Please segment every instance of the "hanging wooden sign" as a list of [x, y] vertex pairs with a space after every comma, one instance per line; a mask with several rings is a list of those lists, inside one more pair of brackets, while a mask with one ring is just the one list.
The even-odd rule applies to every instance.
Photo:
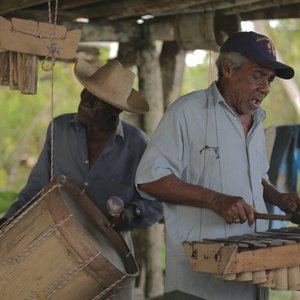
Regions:
[[81, 34], [80, 30], [67, 31], [65, 26], [15, 18], [13, 18], [9, 21], [0, 16], [0, 62], [2, 67], [0, 71], [0, 85], [8, 86], [13, 90], [18, 90], [24, 94], [36, 94], [37, 90], [38, 68], [38, 56], [63, 59], [73, 59], [76, 54]]
[[55, 58], [66, 59], [72, 59], [75, 57], [81, 33], [81, 30], [75, 30], [67, 31], [65, 26], [39, 22], [29, 20], [14, 18], [9, 21], [0, 16], [0, 51], [13, 51], [41, 56], [54, 56]]

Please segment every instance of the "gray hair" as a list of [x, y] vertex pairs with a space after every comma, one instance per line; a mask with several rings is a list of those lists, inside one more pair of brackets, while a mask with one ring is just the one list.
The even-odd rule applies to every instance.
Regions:
[[249, 61], [246, 57], [237, 52], [229, 52], [225, 53], [220, 53], [219, 56], [216, 61], [216, 64], [218, 72], [218, 79], [222, 79], [222, 75], [221, 64], [224, 59], [226, 59], [230, 60], [231, 64], [231, 69], [236, 69], [240, 68], [241, 65], [246, 62]]

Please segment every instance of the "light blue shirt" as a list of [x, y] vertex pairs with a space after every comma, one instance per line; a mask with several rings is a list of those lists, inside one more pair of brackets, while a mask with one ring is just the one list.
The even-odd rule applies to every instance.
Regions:
[[[191, 93], [178, 99], [168, 110], [154, 133], [138, 167], [136, 180], [136, 184], [151, 182], [168, 175], [173, 174], [185, 182], [204, 187], [226, 194], [240, 196], [260, 212], [266, 212], [263, 196], [262, 178], [267, 178], [268, 163], [266, 156], [263, 126], [262, 122], [265, 117], [264, 111], [260, 109], [254, 113], [254, 123], [246, 139], [244, 134], [242, 124], [240, 120], [225, 102], [214, 82], [208, 89]], [[268, 221], [259, 221], [251, 228], [247, 224], [231, 225], [227, 224], [223, 218], [209, 209], [175, 205], [164, 202], [164, 209], [166, 229], [166, 252], [167, 259], [166, 282], [165, 288], [166, 292], [178, 290], [209, 300], [251, 300], [256, 299], [257, 287], [248, 283], [232, 282], [216, 279], [209, 274], [193, 272], [190, 266], [182, 246], [182, 241], [200, 241], [205, 238], [217, 238], [268, 230]], [[140, 194], [151, 199], [149, 195], [141, 191]]]
[[[136, 189], [134, 184], [136, 168], [148, 142], [147, 136], [140, 130], [122, 121], [119, 121], [115, 134], [111, 137], [100, 155], [94, 164], [91, 167], [88, 160], [88, 153], [85, 127], [78, 122], [75, 113], [58, 116], [54, 120], [54, 138], [53, 142], [54, 148], [54, 178], [63, 175], [67, 176], [80, 188], [84, 189], [89, 198], [100, 208], [103, 213], [107, 216], [106, 202], [110, 196], [118, 196], [122, 198], [125, 203], [131, 202], [139, 206], [143, 214], [143, 218], [139, 218], [131, 224], [131, 228], [148, 227], [160, 219], [162, 215], [162, 207], [161, 203], [147, 200], [140, 196]], [[30, 175], [27, 183], [18, 196], [18, 200], [14, 203], [5, 216], [7, 218], [11, 216], [29, 201], [45, 186], [50, 182], [51, 140], [50, 126], [49, 126], [44, 146], [39, 158]]]

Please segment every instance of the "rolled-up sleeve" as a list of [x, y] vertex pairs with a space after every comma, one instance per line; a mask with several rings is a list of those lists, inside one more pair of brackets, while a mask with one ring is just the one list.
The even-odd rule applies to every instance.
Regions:
[[155, 199], [138, 188], [138, 185], [143, 183], [152, 182], [169, 175], [173, 174], [178, 177], [181, 178], [182, 169], [184, 138], [182, 127], [175, 113], [171, 111], [166, 113], [153, 135], [150, 142], [147, 147], [137, 168], [136, 183], [137, 188], [142, 197], [150, 199]]

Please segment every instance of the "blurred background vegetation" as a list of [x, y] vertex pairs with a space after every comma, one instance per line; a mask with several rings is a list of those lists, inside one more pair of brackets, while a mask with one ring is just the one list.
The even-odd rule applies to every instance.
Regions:
[[[0, 130], [1, 134], [0, 153], [0, 213], [5, 211], [16, 198], [17, 193], [25, 184], [30, 171], [37, 159], [43, 145], [47, 127], [51, 119], [51, 72], [42, 70], [42, 64], [40, 61], [39, 68], [38, 95], [25, 95], [5, 87], [0, 87], [0, 102], [1, 106], [0, 117]], [[300, 20], [291, 19], [278, 22], [263, 22], [268, 34], [273, 40], [284, 61], [294, 67], [296, 74], [293, 80], [296, 86], [300, 87], [300, 41], [299, 37], [300, 25]], [[54, 69], [54, 91], [53, 95], [54, 111], [54, 116], [64, 113], [75, 112], [79, 103], [82, 87], [76, 79], [73, 73], [74, 64], [60, 62], [56, 62]], [[281, 80], [277, 79], [272, 83], [271, 91], [261, 106], [267, 111], [265, 127], [300, 123], [300, 118], [285, 89]], [[199, 89], [206, 88], [210, 82], [216, 78], [216, 72], [213, 63], [216, 53], [198, 50], [187, 54], [187, 63], [181, 95]], [[288, 299], [295, 300], [300, 298], [297, 292], [281, 292], [271, 291], [271, 300]], [[107, 48], [101, 48], [99, 58], [104, 61], [110, 56]]]

